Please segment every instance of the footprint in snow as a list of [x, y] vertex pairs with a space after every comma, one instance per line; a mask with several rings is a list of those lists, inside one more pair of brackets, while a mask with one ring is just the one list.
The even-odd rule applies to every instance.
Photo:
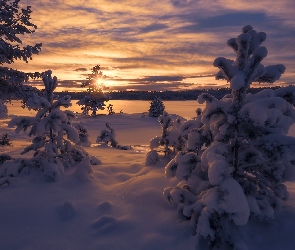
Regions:
[[125, 167], [123, 171], [125, 172], [120, 172], [115, 174], [116, 180], [120, 182], [125, 182], [129, 180], [139, 176], [143, 174], [144, 166], [140, 164], [132, 164], [130, 165]]
[[66, 221], [67, 221], [73, 218], [75, 215], [76, 214], [73, 203], [69, 201], [66, 201], [59, 209], [59, 216], [61, 220]]
[[97, 210], [100, 214], [104, 214], [107, 213], [111, 211], [113, 206], [109, 201], [106, 201], [101, 203], [97, 206]]
[[95, 231], [101, 235], [104, 235], [112, 233], [119, 233], [126, 230], [131, 227], [131, 224], [127, 221], [118, 219], [113, 216], [109, 215], [105, 215], [103, 216], [102, 216], [98, 219], [94, 221], [91, 225], [92, 228], [96, 230]]

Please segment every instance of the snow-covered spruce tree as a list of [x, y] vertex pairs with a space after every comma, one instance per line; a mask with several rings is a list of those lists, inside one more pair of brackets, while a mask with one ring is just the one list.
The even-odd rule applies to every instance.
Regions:
[[28, 45], [22, 48], [20, 46], [22, 42], [18, 35], [31, 34], [38, 28], [30, 20], [30, 16], [32, 12], [31, 7], [21, 8], [19, 6], [19, 0], [0, 0], [0, 117], [5, 117], [7, 114], [7, 110], [5, 103], [11, 99], [21, 88], [22, 83], [28, 80], [29, 77], [39, 76], [39, 74], [27, 74], [17, 70], [1, 66], [4, 64], [11, 64], [18, 59], [27, 62], [32, 59], [32, 55], [38, 54], [41, 49], [42, 44], [37, 44], [33, 46]]
[[100, 110], [104, 110], [105, 108], [105, 102], [109, 101], [110, 97], [107, 93], [107, 89], [102, 82], [101, 82], [103, 78], [103, 74], [100, 70], [100, 66], [96, 64], [96, 66], [92, 68], [92, 73], [88, 75], [88, 80], [82, 83], [82, 87], [87, 87], [87, 92], [85, 96], [80, 100], [76, 103], [80, 106], [81, 106], [82, 114], [89, 115], [90, 111], [92, 116], [96, 116], [97, 111]]
[[99, 143], [105, 143], [106, 145], [110, 145], [111, 147], [115, 147], [119, 144], [118, 143], [115, 138], [116, 138], [116, 134], [114, 129], [112, 128], [108, 122], [106, 124], [106, 129], [102, 130], [100, 134], [97, 138], [96, 142]]
[[162, 101], [159, 97], [155, 97], [150, 103], [149, 114], [150, 117], [158, 117], [163, 114], [163, 113], [165, 109], [165, 107]]
[[124, 145], [120, 145], [116, 139], [115, 140], [116, 136], [115, 130], [111, 127], [109, 123], [107, 121], [106, 125], [106, 129], [102, 130], [100, 135], [97, 138], [96, 142], [99, 143], [103, 143], [117, 149], [123, 150], [127, 150], [133, 148], [130, 146]]
[[242, 34], [235, 38], [229, 40], [228, 45], [236, 52], [236, 61], [218, 57], [214, 62], [214, 66], [219, 68], [218, 79], [225, 79], [229, 82], [232, 93], [219, 100], [208, 94], [203, 94], [198, 97], [199, 104], [206, 102], [206, 106], [202, 113], [201, 121], [203, 125], [191, 131], [188, 135], [188, 142], [193, 150], [180, 152], [165, 167], [166, 177], [175, 177], [180, 181], [175, 187], [167, 187], [164, 191], [164, 197], [169, 203], [177, 205], [177, 209], [190, 221], [199, 243], [206, 239], [212, 248], [233, 249], [248, 249], [236, 233], [235, 227], [247, 224], [249, 218], [261, 220], [267, 220], [274, 217], [274, 212], [282, 207], [282, 200], [288, 199], [288, 193], [283, 181], [295, 179], [295, 138], [287, 136], [288, 130], [295, 120], [295, 112], [293, 106], [295, 102], [295, 88], [291, 87], [274, 90], [268, 89], [253, 95], [246, 93], [253, 81], [272, 83], [280, 78], [285, 69], [283, 65], [277, 65], [264, 67], [260, 62], [267, 56], [267, 49], [260, 44], [266, 39], [266, 34], [262, 32], [256, 32], [251, 26], [247, 26], [242, 29]]
[[[157, 136], [151, 139], [150, 144], [150, 150], [147, 154], [146, 159], [146, 165], [154, 165], [160, 160], [159, 153], [164, 151], [164, 156], [167, 156], [168, 160], [175, 156], [179, 151], [195, 151], [198, 149], [192, 139], [192, 137], [196, 135], [195, 130], [198, 131], [198, 129], [202, 127], [203, 123], [201, 121], [201, 110], [197, 110], [197, 116], [195, 119], [186, 121], [183, 122], [179, 117], [173, 120], [172, 116], [165, 111], [163, 113], [158, 119], [160, 123], [162, 128], [162, 132], [161, 136]], [[190, 137], [189, 143], [187, 142]]]
[[[17, 117], [12, 119], [9, 124], [9, 127], [16, 127], [16, 133], [23, 131], [28, 131], [28, 136], [34, 136], [32, 143], [23, 150], [21, 154], [24, 154], [34, 150], [34, 156], [30, 159], [17, 159], [12, 162], [6, 161], [0, 168], [0, 177], [11, 176], [16, 176], [22, 172], [29, 172], [32, 170], [42, 171], [46, 179], [50, 181], [57, 181], [64, 172], [64, 168], [73, 166], [80, 162], [85, 158], [88, 157], [88, 153], [82, 148], [72, 143], [79, 143], [79, 135], [77, 130], [72, 126], [71, 121], [75, 116], [73, 112], [69, 111], [61, 111], [60, 107], [68, 108], [71, 105], [70, 96], [65, 96], [61, 98], [56, 97], [53, 92], [57, 85], [57, 78], [51, 76], [52, 72], [47, 70], [43, 76], [43, 80], [45, 87], [45, 98], [41, 97], [36, 97], [37, 101], [33, 102], [40, 107], [35, 117]], [[92, 164], [98, 163], [97, 158], [89, 158]]]
[[146, 162], [147, 165], [154, 165], [158, 161], [159, 157], [158, 152], [163, 152], [166, 157], [170, 158], [180, 151], [184, 149], [185, 144], [185, 140], [181, 134], [180, 128], [183, 122], [178, 116], [175, 120], [165, 111], [157, 118], [162, 128], [162, 132], [161, 136], [157, 136], [150, 140], [150, 147], [151, 151], [147, 153]]
[[78, 131], [79, 135], [79, 140], [78, 145], [85, 146], [83, 147], [87, 146], [90, 146], [91, 144], [91, 142], [89, 140], [89, 136], [88, 131], [85, 125], [81, 122], [80, 123], [75, 125], [75, 127]]

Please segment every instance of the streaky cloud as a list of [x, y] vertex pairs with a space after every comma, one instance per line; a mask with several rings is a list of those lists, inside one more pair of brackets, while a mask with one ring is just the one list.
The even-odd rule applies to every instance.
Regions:
[[148, 33], [150, 32], [162, 30], [167, 28], [170, 27], [165, 24], [152, 24], [150, 25], [149, 25], [145, 27], [140, 30], [140, 33]]

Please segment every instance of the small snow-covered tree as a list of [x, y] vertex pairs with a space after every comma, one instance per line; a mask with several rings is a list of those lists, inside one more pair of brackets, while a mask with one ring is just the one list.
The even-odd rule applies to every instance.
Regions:
[[115, 130], [111, 127], [109, 123], [107, 121], [106, 125], [106, 129], [102, 130], [100, 135], [97, 138], [96, 142], [99, 143], [103, 143], [117, 149], [123, 150], [127, 150], [133, 148], [130, 146], [124, 145], [120, 145], [116, 139], [115, 140], [116, 136]]
[[165, 107], [162, 101], [159, 97], [155, 97], [150, 103], [149, 114], [150, 117], [158, 117], [163, 114], [163, 113], [165, 109]]
[[97, 138], [96, 142], [99, 143], [104, 143], [111, 146], [111, 147], [115, 147], [119, 144], [118, 143], [115, 138], [116, 138], [116, 134], [114, 129], [112, 128], [108, 122], [106, 124], [106, 129], [102, 130], [100, 134]]
[[180, 130], [179, 130], [183, 122], [178, 116], [175, 120], [165, 111], [157, 118], [160, 124], [162, 129], [162, 134], [151, 139], [150, 142], [150, 147], [151, 151], [147, 155], [146, 164], [150, 165], [157, 162], [159, 158], [157, 151], [162, 152], [169, 158], [175, 155], [177, 152], [182, 150], [185, 145], [185, 140], [181, 134]]
[[189, 136], [190, 138], [194, 135], [193, 130], [198, 131], [202, 126], [200, 110], [198, 110], [196, 118], [192, 120], [184, 121], [178, 117], [174, 120], [165, 110], [162, 115], [158, 117], [159, 122], [162, 128], [162, 132], [161, 136], [156, 136], [150, 140], [150, 147], [151, 151], [148, 152], [146, 158], [146, 165], [155, 165], [160, 159], [158, 152], [164, 152], [164, 155], [171, 159], [177, 153], [180, 151], [195, 151], [197, 148], [193, 142], [187, 143]]
[[225, 79], [230, 82], [231, 94], [219, 100], [208, 94], [203, 94], [198, 97], [198, 103], [207, 103], [201, 115], [201, 124], [189, 132], [187, 145], [192, 149], [180, 152], [166, 165], [165, 172], [167, 177], [175, 177], [180, 181], [175, 187], [167, 187], [164, 191], [164, 198], [172, 204], [176, 204], [178, 209], [192, 224], [194, 233], [201, 239], [208, 240], [212, 248], [239, 249], [247, 249], [245, 245], [236, 233], [234, 227], [247, 224], [249, 218], [255, 218], [261, 220], [273, 218], [275, 210], [281, 209], [282, 201], [288, 199], [288, 193], [283, 181], [295, 180], [295, 138], [287, 136], [287, 132], [295, 120], [295, 112], [293, 106], [295, 102], [295, 87], [282, 88], [275, 90], [267, 89], [253, 95], [246, 93], [253, 81], [272, 83], [280, 78], [286, 67], [280, 64], [264, 67], [261, 63], [267, 54], [267, 49], [260, 44], [266, 39], [266, 34], [262, 32], [257, 32], [250, 26], [245, 26], [242, 30], [242, 34], [235, 38], [229, 40], [228, 45], [236, 52], [236, 61], [219, 57], [214, 62], [214, 66], [220, 68], [217, 79]]
[[107, 93], [107, 89], [102, 82], [103, 78], [103, 74], [100, 70], [100, 66], [96, 64], [96, 66], [92, 68], [92, 73], [88, 75], [88, 80], [82, 83], [82, 87], [87, 87], [87, 92], [85, 96], [80, 100], [77, 103], [81, 108], [83, 114], [88, 115], [90, 111], [92, 116], [96, 116], [98, 110], [104, 110], [105, 108], [105, 102], [109, 101], [110, 97]]
[[22, 41], [19, 37], [19, 35], [30, 34], [34, 32], [38, 28], [30, 20], [30, 16], [32, 12], [30, 5], [25, 8], [20, 8], [19, 5], [20, 0], [0, 0], [0, 117], [5, 117], [7, 114], [7, 110], [5, 104], [8, 101], [13, 97], [20, 94], [22, 83], [28, 81], [29, 77], [40, 77], [40, 73], [25, 73], [17, 70], [1, 66], [4, 64], [12, 64], [16, 60], [22, 60], [26, 62], [32, 59], [33, 54], [38, 54], [41, 49], [42, 44], [37, 44], [33, 46], [28, 45], [21, 48]]
[[113, 108], [113, 106], [114, 105], [110, 104], [107, 106], [108, 114], [110, 115], [115, 114], [115, 112]]
[[79, 140], [78, 144], [82, 146], [90, 146], [91, 142], [89, 140], [89, 136], [88, 131], [85, 125], [81, 122], [80, 123], [75, 125], [75, 127], [78, 131], [79, 135]]
[[[53, 92], [57, 85], [57, 78], [51, 76], [52, 72], [47, 70], [43, 76], [43, 81], [45, 86], [44, 97], [36, 96], [36, 100], [32, 102], [36, 105], [35, 108], [39, 105], [38, 111], [35, 117], [17, 117], [12, 119], [9, 124], [9, 127], [16, 127], [15, 133], [19, 133], [21, 131], [28, 131], [28, 136], [34, 136], [32, 143], [23, 150], [21, 154], [24, 154], [34, 150], [34, 156], [30, 159], [17, 159], [14, 162], [2, 165], [0, 169], [0, 175], [6, 176], [4, 174], [11, 171], [9, 164], [14, 166], [15, 171], [11, 175], [15, 176], [24, 171], [29, 172], [36, 169], [42, 171], [47, 180], [52, 181], [57, 181], [64, 172], [64, 168], [73, 166], [82, 161], [88, 154], [84, 149], [74, 144], [79, 142], [79, 135], [77, 130], [72, 126], [71, 121], [75, 116], [73, 112], [67, 110], [61, 112], [60, 107], [68, 108], [71, 105], [70, 96], [65, 96], [59, 99]], [[93, 163], [97, 160], [93, 157], [92, 161]]]

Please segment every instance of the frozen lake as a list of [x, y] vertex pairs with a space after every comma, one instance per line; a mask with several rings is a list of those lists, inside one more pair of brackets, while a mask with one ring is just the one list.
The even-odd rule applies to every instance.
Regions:
[[[201, 105], [195, 100], [189, 100], [187, 101], [163, 101], [165, 106], [165, 110], [170, 114], [177, 114], [187, 119], [191, 118], [196, 116], [195, 110], [198, 108], [202, 108], [206, 105]], [[123, 112], [128, 114], [148, 112], [150, 105], [150, 101], [142, 100], [111, 100], [105, 103], [107, 107], [111, 103], [115, 112], [119, 113], [121, 109]], [[12, 101], [12, 104], [8, 104], [8, 113], [11, 115], [26, 116], [35, 114], [35, 112], [27, 109], [21, 109], [21, 101]], [[72, 106], [68, 109], [74, 112], [81, 113], [81, 107], [76, 104], [77, 100], [72, 100]], [[98, 111], [98, 114], [107, 114], [107, 109]]]

